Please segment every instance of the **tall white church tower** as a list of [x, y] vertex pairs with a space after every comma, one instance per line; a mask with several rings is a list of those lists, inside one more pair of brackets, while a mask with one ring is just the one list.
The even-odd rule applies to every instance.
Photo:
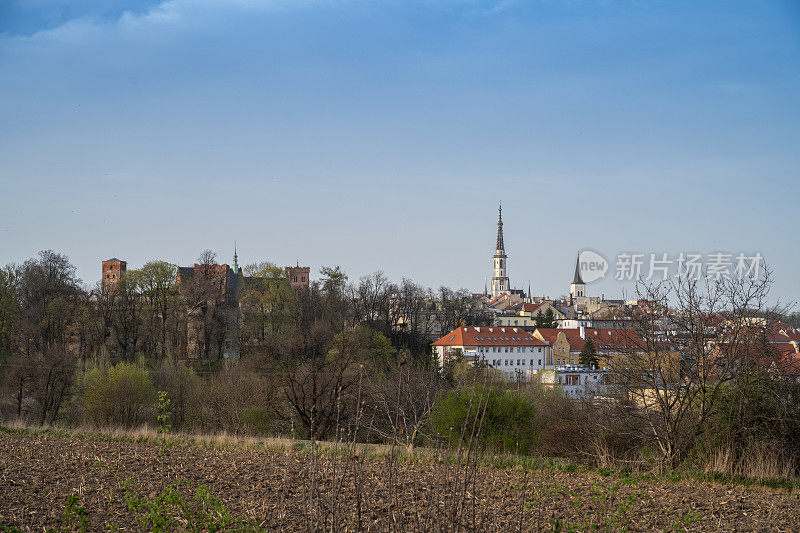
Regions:
[[495, 253], [493, 257], [494, 267], [494, 274], [492, 279], [491, 294], [493, 298], [506, 293], [510, 293], [510, 286], [509, 279], [507, 275], [507, 256], [504, 249], [502, 211], [502, 205], [499, 208], [499, 214], [497, 240]]

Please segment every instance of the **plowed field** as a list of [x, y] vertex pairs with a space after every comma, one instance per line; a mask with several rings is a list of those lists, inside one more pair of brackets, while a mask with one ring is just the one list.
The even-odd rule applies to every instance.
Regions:
[[[34, 531], [50, 529], [127, 530], [211, 529], [223, 523], [223, 529], [384, 531], [445, 530], [532, 531], [583, 530], [736, 531], [800, 531], [800, 492], [689, 481], [670, 482], [647, 479], [623, 479], [591, 472], [566, 472], [557, 469], [481, 468], [466, 472], [430, 462], [413, 463], [328, 454], [315, 458], [310, 452], [277, 452], [238, 447], [215, 448], [185, 444], [170, 447], [158, 442], [137, 442], [37, 433], [24, 434], [0, 433], [0, 525]], [[207, 489], [207, 496], [196, 496], [199, 486]], [[164, 498], [173, 487], [173, 498]]]

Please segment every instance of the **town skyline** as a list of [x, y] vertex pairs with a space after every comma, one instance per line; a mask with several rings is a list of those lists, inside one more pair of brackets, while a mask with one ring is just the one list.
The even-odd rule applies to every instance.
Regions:
[[[553, 297], [566, 293], [577, 251], [593, 248], [613, 263], [618, 253], [760, 253], [774, 272], [773, 296], [800, 301], [799, 254], [792, 231], [800, 220], [794, 201], [800, 191], [800, 111], [793, 96], [800, 92], [800, 13], [793, 2], [660, 3], [370, 2], [229, 3], [186, 0], [71, 4], [56, 0], [32, 4], [13, 1], [4, 8], [0, 31], [4, 68], [0, 70], [0, 179], [6, 204], [0, 223], [0, 263], [21, 262], [45, 248], [68, 254], [88, 285], [99, 279], [99, 262], [116, 255], [134, 266], [155, 258], [190, 265], [205, 248], [216, 251], [221, 262], [230, 262], [236, 240], [242, 264], [263, 260], [311, 265], [314, 277], [320, 265], [340, 265], [353, 279], [380, 269], [395, 281], [405, 276], [430, 287], [445, 285], [479, 291], [490, 278], [497, 203], [503, 201], [511, 285]], [[609, 279], [587, 286], [590, 294], [620, 297], [622, 285]]]
[[796, 235], [800, 215], [800, 0], [0, 0], [0, 522], [2, 531], [732, 531], [797, 530], [800, 465], [800, 252]]
[[[636, 299], [636, 280], [651, 283], [688, 277], [713, 279], [723, 277], [759, 276], [762, 266], [772, 267], [759, 251], [749, 255], [741, 251], [737, 253], [723, 252], [694, 254], [684, 251], [673, 253], [666, 252], [654, 253], [621, 252], [617, 257], [599, 255], [594, 248], [582, 248], [575, 254], [570, 271], [575, 279], [579, 279], [578, 269], [585, 275], [593, 276], [585, 282], [591, 290], [584, 295], [604, 299]], [[570, 284], [566, 290], [550, 293], [534, 290], [534, 284], [529, 280], [526, 284], [522, 275], [515, 283], [506, 278], [508, 284], [496, 290], [492, 283], [498, 274], [496, 268], [485, 277], [483, 288], [460, 285], [449, 287], [455, 289], [466, 289], [474, 293], [484, 293], [494, 296], [500, 292], [519, 291], [535, 298], [552, 299], [567, 298], [573, 292]], [[215, 254], [215, 263], [226, 264], [235, 270], [250, 265], [256, 267], [263, 262], [271, 263], [281, 268], [293, 266], [291, 261], [281, 262], [266, 258], [240, 261], [236, 241], [230, 261], [215, 250], [205, 249]], [[200, 257], [185, 261], [174, 261], [160, 257], [150, 258], [137, 263], [116, 255], [99, 262], [122, 261], [128, 264], [128, 269], [137, 269], [150, 261], [161, 260], [178, 266], [195, 264], [205, 259]], [[346, 269], [342, 269], [352, 282], [379, 271], [387, 275], [390, 281], [410, 280], [420, 282], [413, 277], [404, 275], [393, 277], [389, 271], [379, 268], [356, 276]], [[589, 252], [589, 259], [606, 263], [601, 273], [587, 272], [585, 252]], [[310, 267], [310, 281], [318, 280], [320, 267], [343, 267], [342, 264], [321, 264]], [[778, 296], [774, 301], [791, 312], [796, 310], [794, 302]], [[496, 246], [504, 248], [502, 215], [500, 215]], [[79, 277], [87, 288], [91, 289], [95, 284], [90, 279], [80, 277], [80, 270], [76, 267]], [[448, 287], [446, 283], [426, 285], [434, 290], [441, 286]], [[609, 293], [602, 292], [603, 287], [612, 289]], [[299, 256], [294, 263], [299, 267], [301, 262]], [[102, 276], [98, 275], [97, 282], [102, 281]], [[511, 268], [509, 262], [503, 269]]]

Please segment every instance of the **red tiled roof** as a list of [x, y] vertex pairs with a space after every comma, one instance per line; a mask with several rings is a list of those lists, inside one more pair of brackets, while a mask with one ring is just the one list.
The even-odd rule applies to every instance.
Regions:
[[781, 356], [797, 355], [800, 354], [800, 343], [796, 342], [781, 342], [771, 343], [771, 346], [773, 346]]
[[[645, 343], [635, 331], [627, 329], [606, 329], [584, 328], [585, 338], [591, 338], [597, 350], [631, 349], [640, 351]], [[585, 339], [581, 337], [579, 328], [536, 328], [542, 336], [551, 346], [555, 342], [559, 333], [563, 333], [570, 346], [570, 351], [582, 351], [585, 345]]]
[[549, 345], [554, 344], [559, 333], [563, 333], [567, 341], [570, 345], [570, 350], [582, 350], [584, 346], [585, 342], [580, 336], [580, 330], [576, 328], [537, 328], [535, 331], [539, 332]]
[[766, 333], [768, 341], [774, 343], [790, 342], [793, 341], [800, 342], [800, 329], [796, 328], [793, 326], [780, 323], [776, 323], [771, 325]]
[[505, 295], [501, 294], [489, 300], [486, 304], [488, 306], [494, 305], [496, 303], [502, 300], [502, 298], [503, 300]]
[[471, 346], [494, 345], [517, 346], [546, 346], [547, 344], [523, 329], [518, 327], [460, 327], [443, 336], [431, 345], [436, 346]]
[[794, 375], [800, 375], [800, 355], [790, 355], [779, 360], [776, 365], [780, 370], [787, 374]]

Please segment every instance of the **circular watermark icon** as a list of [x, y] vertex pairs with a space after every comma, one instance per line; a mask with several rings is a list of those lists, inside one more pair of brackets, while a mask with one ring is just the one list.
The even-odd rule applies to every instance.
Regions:
[[580, 252], [578, 259], [580, 275], [584, 283], [590, 283], [603, 278], [608, 270], [609, 266], [608, 261], [595, 250], [585, 249]]

